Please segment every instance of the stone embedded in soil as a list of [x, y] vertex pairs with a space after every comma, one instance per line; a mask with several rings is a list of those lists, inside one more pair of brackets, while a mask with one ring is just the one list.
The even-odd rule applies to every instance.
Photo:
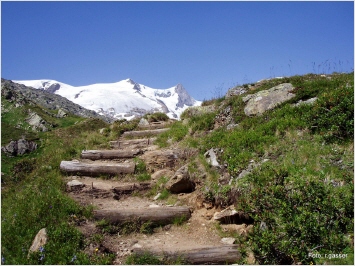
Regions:
[[85, 186], [83, 183], [77, 180], [71, 180], [73, 181], [69, 181], [67, 184], [67, 187], [69, 191], [75, 190], [79, 190]]
[[195, 186], [194, 182], [190, 179], [190, 176], [188, 170], [188, 165], [185, 165], [178, 169], [173, 177], [167, 182], [165, 186], [167, 190], [168, 190], [172, 193], [187, 193], [191, 192], [195, 190]]
[[251, 224], [253, 223], [253, 219], [247, 214], [240, 212], [236, 211], [233, 206], [231, 206], [225, 209], [220, 212], [216, 212], [213, 217], [214, 219], [222, 223], [223, 224], [241, 224], [245, 223], [247, 224]]
[[151, 179], [155, 181], [156, 180], [157, 180], [162, 177], [165, 177], [170, 179], [174, 174], [174, 171], [173, 171], [169, 169], [162, 169], [160, 170], [159, 170], [155, 172], [151, 175]]
[[35, 237], [29, 250], [29, 255], [31, 252], [35, 252], [40, 251], [41, 248], [45, 248], [44, 247], [46, 244], [48, 239], [47, 234], [47, 230], [46, 228], [42, 228], [37, 234]]
[[235, 244], [236, 239], [231, 237], [225, 237], [227, 238], [222, 238], [221, 241], [222, 244]]

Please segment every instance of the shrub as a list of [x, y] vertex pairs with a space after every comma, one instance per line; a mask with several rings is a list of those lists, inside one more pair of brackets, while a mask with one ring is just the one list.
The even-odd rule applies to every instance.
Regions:
[[322, 94], [317, 101], [307, 118], [310, 125], [310, 130], [314, 133], [319, 133], [328, 141], [341, 141], [351, 139], [354, 137], [354, 88], [352, 84], [351, 86], [344, 86]]
[[174, 123], [173, 123], [168, 131], [166, 131], [158, 135], [156, 140], [155, 143], [161, 147], [165, 147], [169, 144], [166, 142], [170, 139], [173, 141], [181, 141], [188, 133], [188, 127], [181, 122], [182, 121], [178, 121]]
[[149, 121], [147, 122], [151, 122], [168, 121], [169, 119], [169, 117], [164, 113], [160, 112], [156, 112], [156, 113], [149, 114], [145, 114], [143, 117]]
[[316, 250], [324, 254], [331, 253], [342, 253], [347, 246], [347, 242], [343, 236], [353, 230], [353, 196], [351, 184], [340, 187], [333, 187], [315, 176], [311, 177], [304, 177], [301, 170], [291, 173], [287, 168], [272, 164], [267, 164], [246, 178], [249, 185], [243, 187], [237, 209], [249, 212], [255, 220], [254, 232], [251, 236], [251, 242], [255, 256], [260, 264], [276, 264], [315, 263], [314, 259], [308, 255], [311, 251], [316, 252]]

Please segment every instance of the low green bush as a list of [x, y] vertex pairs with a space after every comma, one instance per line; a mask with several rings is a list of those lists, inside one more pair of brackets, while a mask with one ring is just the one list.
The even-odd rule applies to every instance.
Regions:
[[354, 85], [344, 85], [341, 87], [321, 94], [321, 95], [310, 112], [307, 118], [309, 123], [309, 128], [313, 133], [317, 133], [323, 136], [325, 140], [332, 142], [333, 141], [342, 141], [352, 139], [354, 138]]
[[146, 114], [142, 117], [146, 119], [147, 119], [149, 123], [153, 122], [168, 121], [169, 119], [169, 118], [165, 113], [159, 112], [154, 112], [156, 113], [152, 113]]
[[[354, 203], [352, 182], [341, 186], [334, 186], [325, 182], [322, 174], [312, 171], [303, 170], [302, 167], [295, 167], [291, 170], [287, 167], [282, 167], [282, 163], [266, 164], [246, 177], [243, 183], [237, 209], [249, 213], [254, 219], [254, 230], [249, 242], [253, 249], [256, 258], [260, 264], [293, 264], [297, 263], [308, 264], [313, 264], [318, 261], [308, 254], [317, 252], [322, 254], [337, 253], [344, 253], [350, 242], [344, 236], [350, 233], [353, 234]], [[304, 172], [313, 173], [313, 175], [305, 176]]]

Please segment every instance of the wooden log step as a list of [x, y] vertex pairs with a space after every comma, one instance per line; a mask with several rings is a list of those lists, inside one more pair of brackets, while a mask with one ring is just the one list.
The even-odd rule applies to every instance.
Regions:
[[105, 220], [113, 224], [119, 224], [132, 221], [136, 221], [145, 222], [149, 221], [153, 224], [162, 225], [170, 224], [176, 219], [188, 219], [192, 216], [189, 207], [151, 207], [153, 208], [127, 209], [117, 209], [95, 210], [94, 213], [94, 218], [97, 220]]
[[111, 175], [120, 174], [130, 174], [134, 173], [135, 169], [135, 163], [107, 163], [99, 162], [87, 163], [76, 161], [62, 161], [60, 164], [60, 170], [64, 172], [72, 174], [79, 175], [97, 176], [101, 174], [107, 174]]
[[153, 144], [156, 139], [157, 138], [147, 138], [145, 139], [139, 139], [125, 140], [111, 141], [109, 142], [111, 147], [117, 149], [123, 149], [130, 148], [135, 149], [144, 148], [148, 146]]
[[160, 129], [165, 128], [171, 124], [170, 122], [152, 122], [147, 125], [138, 125], [138, 128], [143, 129]]
[[184, 263], [192, 265], [220, 265], [233, 264], [237, 262], [241, 258], [241, 254], [238, 245], [222, 245], [222, 246], [202, 248], [188, 250], [177, 252], [164, 252], [163, 254], [156, 252], [150, 252], [146, 250], [142, 249], [133, 249], [133, 253], [138, 254], [136, 255], [143, 254], [141, 255], [148, 253], [174, 261], [175, 260], [183, 260]]
[[139, 149], [130, 149], [128, 150], [83, 150], [81, 154], [81, 158], [86, 159], [94, 160], [107, 159], [112, 159], [129, 158], [133, 158], [143, 153], [143, 151]]
[[112, 191], [113, 191], [115, 195], [114, 198], [118, 200], [119, 199], [123, 196], [121, 195], [129, 195], [133, 193], [133, 192], [146, 190], [150, 188], [151, 187], [151, 183], [149, 182], [141, 182], [143, 183], [124, 184], [118, 186], [113, 188]]
[[161, 129], [144, 130], [138, 131], [127, 131], [122, 134], [123, 139], [124, 138], [131, 137], [137, 137], [150, 136], [154, 136], [162, 133], [170, 129], [168, 128], [163, 128]]

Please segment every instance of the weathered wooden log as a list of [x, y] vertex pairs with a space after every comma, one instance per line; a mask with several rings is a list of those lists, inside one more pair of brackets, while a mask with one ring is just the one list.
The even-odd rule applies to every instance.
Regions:
[[145, 139], [139, 139], [125, 140], [111, 141], [109, 142], [112, 148], [119, 149], [124, 149], [128, 148], [135, 149], [143, 148], [153, 144], [156, 139], [157, 138], [149, 138]]
[[241, 258], [241, 254], [238, 245], [222, 245], [222, 246], [202, 248], [181, 251], [179, 252], [163, 252], [165, 253], [157, 252], [152, 252], [142, 249], [133, 249], [133, 253], [138, 254], [143, 254], [148, 253], [169, 259], [173, 261], [178, 259], [183, 261], [184, 263], [197, 265], [212, 265], [219, 264], [217, 265], [233, 264], [237, 262]]
[[191, 217], [190, 209], [187, 207], [151, 207], [153, 208], [127, 209], [120, 209], [98, 210], [94, 210], [94, 218], [97, 220], [101, 220], [103, 219], [113, 224], [118, 224], [132, 221], [136, 221], [145, 222], [149, 221], [153, 224], [163, 225], [171, 223], [176, 219], [183, 218], [187, 220]]
[[170, 129], [168, 128], [163, 128], [161, 129], [146, 130], [136, 131], [127, 131], [122, 134], [123, 139], [124, 138], [131, 137], [135, 137], [152, 136], [157, 135], [162, 133]]
[[124, 150], [83, 150], [81, 154], [81, 158], [86, 159], [96, 160], [105, 159], [110, 159], [129, 158], [133, 158], [143, 153], [143, 151], [139, 149], [126, 149]]
[[143, 129], [160, 129], [165, 128], [171, 124], [170, 122], [152, 122], [147, 125], [138, 125], [138, 128]]
[[135, 163], [107, 163], [99, 162], [87, 163], [76, 161], [62, 161], [60, 165], [60, 170], [64, 172], [78, 175], [82, 175], [97, 176], [101, 174], [107, 174], [111, 175], [120, 174], [129, 174], [134, 173], [135, 169]]
[[120, 199], [122, 195], [128, 195], [134, 193], [132, 192], [141, 191], [151, 188], [151, 183], [149, 182], [141, 182], [143, 183], [124, 184], [113, 188], [112, 190], [115, 194], [114, 198], [118, 200], [119, 199]]

